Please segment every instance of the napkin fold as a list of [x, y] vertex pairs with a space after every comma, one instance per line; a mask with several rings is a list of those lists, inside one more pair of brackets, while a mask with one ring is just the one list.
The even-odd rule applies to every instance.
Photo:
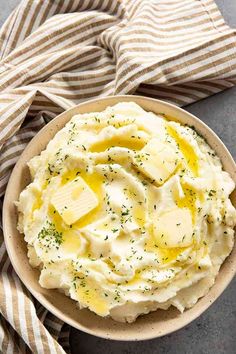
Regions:
[[[97, 97], [122, 94], [137, 94], [159, 98], [183, 106], [233, 86], [236, 80], [236, 44], [235, 31], [226, 24], [213, 0], [22, 0], [0, 30], [0, 195], [3, 196], [13, 166], [29, 141], [46, 123], [65, 110], [83, 101]], [[46, 310], [37, 302], [21, 282], [12, 268], [3, 242], [0, 251], [0, 350], [4, 353], [62, 353], [69, 352], [69, 327]]]

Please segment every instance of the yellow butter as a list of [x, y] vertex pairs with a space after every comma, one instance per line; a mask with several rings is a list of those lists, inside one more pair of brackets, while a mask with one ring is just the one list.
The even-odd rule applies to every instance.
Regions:
[[178, 163], [178, 158], [176, 152], [170, 147], [160, 141], [156, 138], [151, 139], [139, 153], [134, 156], [134, 162], [136, 167], [144, 174], [151, 179], [155, 181], [158, 185], [162, 185], [174, 172]]
[[98, 200], [95, 194], [85, 181], [80, 177], [78, 177], [59, 188], [59, 190], [52, 196], [51, 202], [54, 207], [61, 216], [63, 220], [66, 224], [70, 225], [74, 223], [87, 214], [92, 210], [98, 206]]
[[189, 247], [192, 243], [193, 228], [192, 223], [192, 218], [190, 210], [186, 208], [175, 208], [164, 213], [158, 217], [154, 222], [154, 233], [156, 241], [160, 247], [167, 248], [184, 247]]

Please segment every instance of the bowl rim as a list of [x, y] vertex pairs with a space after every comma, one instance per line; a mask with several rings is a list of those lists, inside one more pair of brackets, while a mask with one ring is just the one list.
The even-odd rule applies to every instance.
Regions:
[[[213, 139], [226, 156], [226, 160], [234, 167], [235, 172], [235, 176], [231, 176], [235, 182], [236, 180], [236, 164], [231, 154], [222, 141], [210, 127], [201, 120], [191, 113], [169, 102], [149, 97], [134, 95], [115, 95], [88, 100], [70, 108], [58, 115], [42, 128], [29, 142], [20, 156], [11, 173], [6, 189], [4, 198], [2, 215], [3, 227], [3, 232], [6, 249], [11, 263], [16, 273], [24, 285], [37, 300], [49, 311], [61, 320], [77, 329], [100, 338], [122, 341], [139, 341], [152, 339], [170, 334], [184, 327], [189, 324], [201, 315], [204, 311], [210, 307], [226, 288], [234, 277], [236, 273], [236, 256], [233, 263], [234, 267], [233, 271], [229, 273], [227, 277], [221, 279], [221, 283], [210, 297], [211, 301], [202, 304], [203, 306], [193, 314], [191, 314], [189, 319], [182, 320], [177, 320], [174, 328], [172, 328], [164, 333], [154, 335], [153, 333], [143, 336], [141, 335], [142, 338], [126, 338], [121, 336], [107, 335], [104, 330], [104, 334], [95, 334], [95, 330], [91, 329], [91, 330], [67, 316], [60, 310], [46, 299], [44, 295], [37, 293], [37, 292], [22, 275], [11, 253], [11, 243], [6, 235], [8, 226], [6, 205], [10, 189], [11, 189], [14, 184], [15, 171], [16, 171], [21, 161], [37, 140], [46, 130], [50, 130], [50, 127], [69, 113], [73, 115], [67, 120], [69, 121], [74, 114], [81, 114], [75, 112], [78, 108], [102, 101], [108, 103], [105, 107], [112, 106], [117, 103], [126, 101], [131, 102], [136, 102], [136, 100], [142, 100], [152, 102], [153, 104], [157, 103], [175, 110], [187, 116], [194, 121], [204, 130], [211, 135]], [[212, 286], [206, 295], [199, 299], [195, 305], [191, 308], [193, 309], [201, 299], [207, 297], [210, 293]], [[230, 254], [221, 266], [219, 273], [220, 273], [223, 265], [230, 256]], [[118, 100], [114, 103], [108, 104], [113, 100]], [[59, 128], [54, 135], [63, 128]], [[50, 139], [45, 145], [49, 144]], [[142, 107], [140, 101], [138, 104]], [[217, 277], [215, 283], [217, 282]]]

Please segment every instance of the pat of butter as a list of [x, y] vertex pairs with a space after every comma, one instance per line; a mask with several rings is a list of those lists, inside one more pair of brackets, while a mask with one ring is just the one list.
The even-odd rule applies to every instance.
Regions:
[[63, 220], [66, 224], [71, 225], [95, 208], [98, 204], [97, 198], [95, 194], [87, 184], [81, 177], [77, 177], [77, 178], [63, 186], [59, 188], [52, 198], [51, 202], [54, 207], [61, 216]]
[[159, 185], [162, 185], [170, 176], [175, 170], [177, 166], [178, 162], [178, 158], [176, 153], [174, 149], [163, 143], [156, 138], [154, 138], [149, 141], [136, 157], [134, 157], [134, 162], [136, 166], [140, 171], [153, 180]]
[[193, 230], [191, 212], [186, 208], [175, 208], [157, 217], [154, 226], [154, 232], [156, 241], [160, 247], [164, 248], [187, 247], [192, 244], [192, 238]]

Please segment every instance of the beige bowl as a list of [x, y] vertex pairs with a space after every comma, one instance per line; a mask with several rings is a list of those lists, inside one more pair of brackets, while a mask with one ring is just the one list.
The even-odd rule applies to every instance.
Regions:
[[[236, 180], [236, 166], [229, 152], [219, 138], [201, 121], [189, 113], [175, 106], [165, 102], [149, 98], [134, 96], [115, 96], [86, 102], [63, 113], [53, 120], [34, 137], [25, 150], [16, 165], [9, 181], [5, 197], [3, 212], [3, 222], [5, 241], [10, 259], [15, 270], [24, 284], [39, 302], [59, 318], [76, 328], [83, 331], [100, 337], [117, 340], [143, 340], [163, 336], [181, 328], [191, 322], [207, 309], [220, 295], [232, 279], [236, 271], [236, 246], [221, 268], [214, 285], [206, 296], [200, 299], [195, 306], [182, 314], [172, 307], [168, 310], [159, 310], [140, 317], [133, 324], [125, 324], [116, 322], [111, 319], [104, 319], [85, 309], [79, 310], [74, 301], [55, 290], [48, 290], [41, 287], [38, 282], [39, 274], [38, 270], [31, 268], [28, 261], [25, 242], [22, 235], [16, 230], [17, 216], [13, 202], [17, 200], [20, 193], [30, 181], [29, 172], [26, 163], [34, 156], [40, 153], [57, 132], [76, 114], [103, 110], [107, 107], [123, 101], [134, 101], [146, 110], [156, 113], [165, 113], [181, 123], [195, 127], [198, 132], [204, 136], [210, 145], [221, 159], [225, 170]], [[236, 205], [236, 193], [232, 197], [233, 204]]]

